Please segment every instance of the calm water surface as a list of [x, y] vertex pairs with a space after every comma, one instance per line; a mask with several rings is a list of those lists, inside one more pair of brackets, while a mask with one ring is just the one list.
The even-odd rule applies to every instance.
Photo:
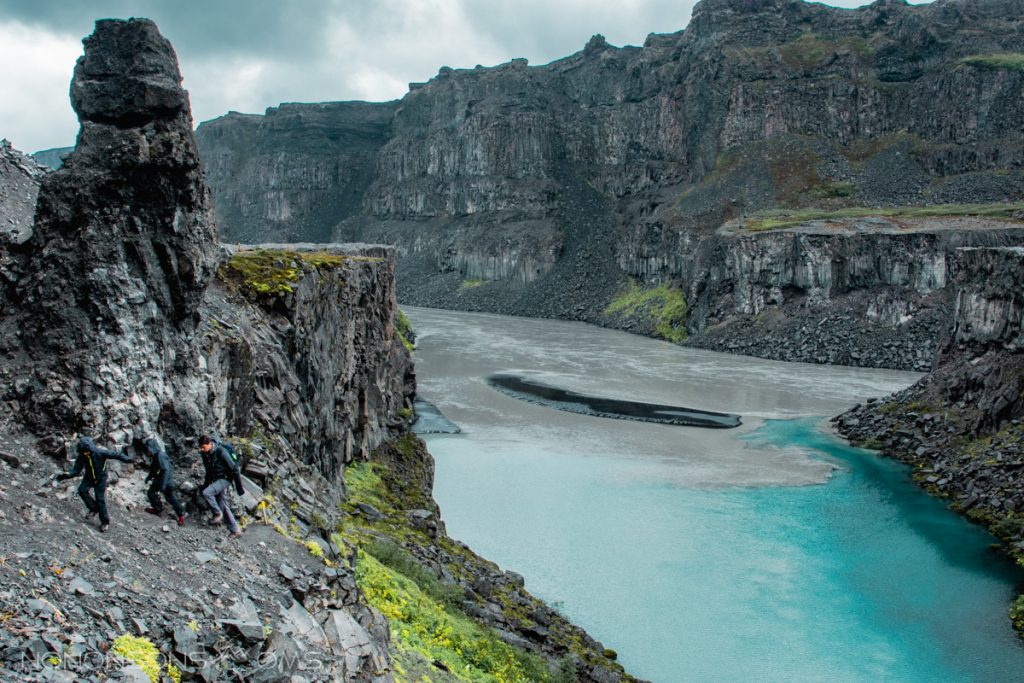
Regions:
[[[679, 348], [660, 342], [578, 324], [411, 308], [407, 310], [419, 335], [417, 367], [421, 393], [465, 432], [426, 438], [437, 463], [435, 493], [450, 533], [503, 567], [525, 575], [528, 589], [549, 601], [613, 650], [631, 673], [658, 681], [1024, 681], [1024, 654], [1004, 615], [1022, 574], [988, 548], [993, 539], [911, 485], [905, 467], [847, 446], [827, 433], [824, 417], [914, 382], [912, 373], [786, 364]], [[603, 419], [557, 411], [517, 401], [487, 386], [484, 378], [495, 372], [520, 373], [560, 387], [602, 396], [740, 413], [745, 426], [734, 430], [706, 430]]]

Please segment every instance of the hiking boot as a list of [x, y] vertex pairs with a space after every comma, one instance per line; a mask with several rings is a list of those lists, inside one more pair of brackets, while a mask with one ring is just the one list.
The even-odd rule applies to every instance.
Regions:
[[235, 539], [241, 536], [242, 535], [242, 531], [241, 530], [237, 530], [229, 534], [228, 539], [230, 540]]
[[109, 527], [109, 523], [104, 523], [99, 526], [99, 531], [101, 532], [105, 532], [107, 531]]
[[153, 507], [145, 507], [145, 512], [155, 515], [160, 515], [162, 511]]
[[180, 515], [177, 519], [177, 523], [180, 527], [185, 525], [186, 518], [187, 519], [189, 515], [187, 512]]
[[96, 516], [99, 512], [94, 510], [92, 511], [88, 511], [85, 515], [85, 519], [89, 520]]
[[220, 524], [223, 519], [223, 515], [219, 513], [211, 518], [208, 522], [209, 525], [214, 526]]

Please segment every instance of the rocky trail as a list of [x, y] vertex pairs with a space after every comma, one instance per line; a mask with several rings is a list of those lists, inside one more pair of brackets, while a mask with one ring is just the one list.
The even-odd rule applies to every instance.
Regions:
[[189, 681], [278, 681], [301, 667], [307, 680], [363, 675], [371, 681], [388, 669], [387, 654], [371, 643], [369, 633], [387, 643], [387, 624], [380, 615], [364, 607], [361, 626], [349, 614], [358, 604], [358, 591], [350, 573], [336, 571], [311, 554], [304, 545], [251, 518], [241, 538], [228, 541], [225, 527], [205, 525], [207, 514], [191, 504], [192, 516], [180, 528], [167, 510], [162, 518], [146, 513], [142, 473], [129, 465], [106, 495], [112, 520], [110, 530], [100, 534], [95, 518], [88, 519], [75, 491], [78, 482], [38, 484], [57, 469], [56, 463], [30, 453], [22, 449], [19, 468], [2, 465], [5, 483], [0, 489], [0, 527], [4, 541], [0, 550], [0, 680], [47, 681], [151, 680], [137, 666], [109, 649], [121, 635], [141, 636], [159, 645], [163, 676], [170, 662]]

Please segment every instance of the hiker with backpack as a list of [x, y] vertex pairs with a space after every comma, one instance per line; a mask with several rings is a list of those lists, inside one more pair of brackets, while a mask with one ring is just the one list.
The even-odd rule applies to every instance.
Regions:
[[76, 448], [77, 458], [71, 470], [57, 475], [54, 480], [61, 481], [73, 478], [84, 473], [78, 492], [87, 509], [87, 519], [98, 514], [100, 523], [99, 529], [102, 533], [108, 530], [110, 521], [106, 506], [105, 493], [107, 481], [106, 461], [111, 458], [130, 464], [135, 461], [126, 453], [118, 452], [98, 447], [91, 437], [82, 437], [78, 442]]
[[163, 510], [163, 505], [160, 497], [160, 493], [172, 507], [179, 526], [183, 526], [188, 515], [174, 492], [174, 483], [170, 461], [164, 449], [155, 436], [148, 435], [141, 439], [142, 443], [139, 452], [148, 453], [150, 458], [149, 471], [145, 481], [150, 484], [146, 494], [151, 506], [144, 509], [148, 513], [160, 516]]
[[205, 482], [201, 493], [214, 513], [209, 522], [211, 526], [218, 524], [223, 520], [230, 532], [229, 538], [237, 538], [242, 534], [229, 505], [229, 490], [233, 482], [238, 495], [244, 495], [240, 470], [234, 450], [225, 444], [216, 441], [208, 435], [202, 435], [199, 439], [199, 449], [205, 469]]

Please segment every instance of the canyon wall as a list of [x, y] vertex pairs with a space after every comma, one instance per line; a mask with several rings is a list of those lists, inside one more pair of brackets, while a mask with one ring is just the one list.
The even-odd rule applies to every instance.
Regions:
[[[0, 262], [4, 279], [0, 312], [0, 461], [6, 484], [0, 488], [0, 535], [18, 568], [0, 575], [0, 607], [10, 628], [0, 629], [0, 677], [30, 680], [98, 675], [104, 678], [272, 681], [293, 679], [391, 682], [402, 672], [445, 680], [448, 672], [513, 681], [546, 680], [558, 669], [584, 682], [633, 680], [602, 645], [525, 591], [522, 577], [503, 571], [447, 536], [432, 495], [433, 459], [410, 430], [416, 378], [397, 306], [394, 247], [359, 244], [273, 244], [253, 249], [226, 248], [218, 241], [176, 55], [151, 20], [99, 20], [75, 69], [70, 98], [82, 124], [77, 145], [58, 170], [46, 174], [5, 146], [0, 149]], [[195, 441], [208, 432], [234, 443], [241, 472], [234, 506], [245, 532], [238, 537], [202, 523], [204, 474]], [[87, 435], [125, 455], [100, 469], [111, 519], [97, 529], [70, 487], [57, 484], [53, 475], [72, 466], [77, 438]], [[149, 459], [140, 446], [150, 434], [162, 440], [174, 469], [171, 490], [183, 500], [186, 514], [167, 520], [157, 498], [144, 507]], [[432, 636], [430, 650], [391, 643], [410, 629]]]
[[[783, 360], [923, 370], [931, 369], [936, 353], [952, 324], [959, 249], [970, 246], [1007, 246], [1024, 242], [1024, 227], [998, 221], [962, 220], [889, 221], [873, 219], [755, 233], [726, 232], [702, 241], [679, 269], [691, 309], [692, 343], [701, 347]], [[650, 257], [621, 262], [626, 271], [640, 273], [652, 263]]]
[[[666, 284], [690, 296], [714, 287], [691, 268], [701, 253], [721, 251], [715, 231], [726, 222], [751, 231], [777, 212], [806, 216], [809, 210], [885, 216], [903, 206], [1017, 202], [1024, 194], [1024, 74], [1021, 0], [944, 0], [921, 6], [885, 0], [851, 11], [794, 0], [702, 0], [685, 31], [649, 36], [642, 47], [614, 47], [596, 35], [581, 52], [543, 66], [530, 66], [521, 58], [492, 68], [442, 69], [429, 82], [414, 84], [398, 103], [285, 104], [261, 116], [233, 114], [202, 124], [197, 132], [223, 234], [249, 242], [289, 232], [299, 238], [374, 241], [398, 245], [399, 298], [412, 304], [580, 319], [644, 332], [644, 321], [605, 315], [606, 306], [633, 283], [645, 287]], [[697, 343], [722, 319], [701, 302], [690, 307], [684, 326]], [[874, 317], [875, 347], [900, 331], [877, 321], [905, 317], [885, 311]], [[888, 366], [914, 368], [923, 356], [916, 352], [891, 355]], [[1000, 219], [1020, 228], [1022, 206], [1008, 204]], [[790, 356], [813, 361], [824, 356], [818, 351]], [[797, 340], [787, 335], [775, 346], [790, 347]], [[769, 307], [785, 317], [776, 294]], [[871, 233], [871, 221], [860, 221], [857, 230]], [[885, 260], [883, 237], [876, 256]], [[847, 352], [841, 362], [859, 362]]]
[[[914, 465], [916, 479], [934, 494], [949, 498], [953, 506], [1006, 541], [1010, 554], [1024, 559], [1024, 527], [1018, 517], [1024, 506], [1024, 441], [1024, 357], [1021, 353], [1024, 253], [1020, 247], [966, 248], [957, 251], [955, 269], [955, 320], [940, 349], [937, 367], [914, 386], [897, 394], [862, 405], [834, 419], [840, 432], [855, 442]], [[1018, 601], [1017, 626], [1024, 629], [1024, 599]]]

